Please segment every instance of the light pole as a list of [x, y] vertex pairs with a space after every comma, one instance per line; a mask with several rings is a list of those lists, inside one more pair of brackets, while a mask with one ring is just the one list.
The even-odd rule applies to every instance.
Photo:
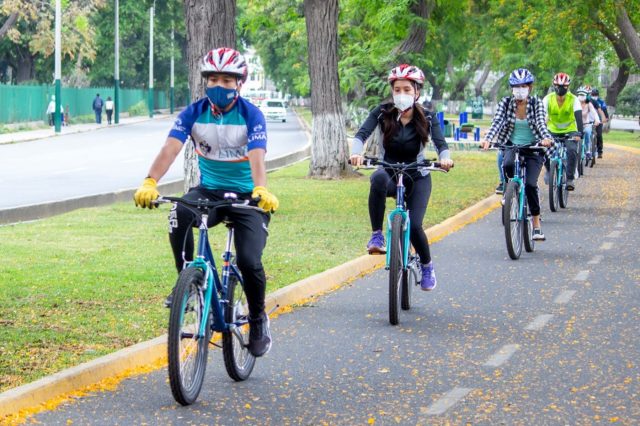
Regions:
[[61, 133], [61, 118], [60, 114], [61, 108], [61, 0], [56, 0], [55, 11], [55, 69], [54, 74], [55, 82], [55, 110], [54, 115], [55, 133]]
[[173, 114], [174, 112], [174, 25], [172, 21], [171, 40], [171, 49], [170, 72], [170, 113]]
[[149, 40], [149, 90], [148, 101], [149, 117], [152, 118], [153, 116], [153, 26], [154, 6], [150, 6]]
[[120, 89], [119, 62], [119, 0], [115, 0], [115, 41], [114, 78], [114, 124], [119, 124], [120, 99], [119, 93]]

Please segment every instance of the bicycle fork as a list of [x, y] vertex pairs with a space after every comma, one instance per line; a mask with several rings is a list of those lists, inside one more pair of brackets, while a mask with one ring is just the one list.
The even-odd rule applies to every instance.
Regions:
[[405, 187], [403, 183], [403, 175], [399, 173], [396, 191], [396, 208], [388, 215], [387, 240], [389, 246], [386, 253], [386, 269], [389, 269], [390, 265], [391, 245], [392, 244], [391, 235], [392, 225], [394, 217], [399, 214], [402, 216], [402, 254], [403, 270], [407, 269], [409, 253], [410, 237], [410, 219], [408, 213], [404, 208], [404, 199]]

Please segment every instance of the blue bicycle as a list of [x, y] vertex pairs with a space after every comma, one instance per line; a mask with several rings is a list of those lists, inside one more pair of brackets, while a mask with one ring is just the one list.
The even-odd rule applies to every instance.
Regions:
[[405, 204], [405, 188], [403, 180], [408, 171], [418, 169], [422, 170], [446, 172], [433, 160], [423, 160], [407, 164], [401, 163], [389, 163], [376, 158], [365, 157], [367, 165], [379, 165], [391, 170], [396, 178], [396, 208], [388, 214], [387, 237], [388, 247], [386, 255], [386, 268], [389, 272], [389, 321], [393, 326], [399, 323], [398, 307], [399, 303], [403, 311], [411, 308], [411, 293], [414, 286], [418, 285], [422, 279], [419, 256], [412, 248], [410, 244], [410, 219]]
[[549, 204], [551, 212], [556, 212], [559, 207], [566, 208], [568, 205], [567, 172], [567, 154], [566, 141], [572, 136], [568, 135], [554, 137], [556, 144], [555, 152], [550, 161], [548, 186], [549, 190]]
[[224, 363], [229, 376], [236, 381], [246, 380], [254, 369], [255, 357], [248, 351], [249, 337], [248, 311], [242, 276], [235, 262], [233, 251], [234, 224], [227, 218], [222, 219], [228, 229], [225, 250], [222, 255], [223, 265], [220, 277], [217, 270], [208, 238], [208, 211], [221, 208], [238, 208], [263, 210], [253, 205], [251, 200], [238, 201], [236, 194], [228, 193], [222, 201], [197, 200], [193, 201], [177, 197], [159, 197], [157, 203], [177, 203], [187, 208], [195, 214], [199, 229], [197, 255], [192, 262], [188, 262], [180, 273], [173, 293], [168, 330], [168, 368], [171, 390], [176, 401], [183, 405], [192, 404], [197, 399], [203, 384], [212, 332], [221, 332]]
[[544, 151], [545, 147], [535, 144], [529, 145], [514, 145], [500, 146], [500, 149], [515, 151], [514, 158], [514, 172], [513, 177], [508, 180], [504, 194], [502, 210], [502, 222], [504, 226], [507, 250], [510, 258], [516, 261], [521, 256], [523, 245], [526, 252], [533, 252], [535, 247], [535, 242], [533, 239], [533, 229], [532, 216], [529, 209], [525, 192], [526, 172], [526, 168], [523, 156], [523, 151]]

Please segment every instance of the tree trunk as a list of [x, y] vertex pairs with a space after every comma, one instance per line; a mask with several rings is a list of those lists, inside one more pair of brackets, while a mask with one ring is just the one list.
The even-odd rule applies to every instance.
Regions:
[[443, 90], [442, 86], [438, 81], [436, 76], [429, 70], [425, 70], [425, 77], [426, 79], [432, 87], [433, 91], [431, 99], [432, 102], [441, 101], [443, 96]]
[[610, 30], [597, 16], [594, 20], [598, 29], [611, 43], [618, 57], [620, 65], [616, 79], [607, 89], [606, 103], [612, 107], [610, 114], [612, 114], [616, 104], [618, 95], [624, 88], [627, 82], [629, 75], [629, 66], [627, 62], [632, 58], [625, 42]]
[[623, 2], [618, 0], [616, 3], [616, 18], [617, 26], [627, 46], [630, 53], [638, 67], [640, 67], [640, 37], [638, 33], [631, 22], [624, 5]]
[[489, 99], [495, 104], [497, 101], [497, 94], [504, 81], [506, 74], [503, 74], [495, 81], [489, 92]]
[[487, 79], [490, 72], [490, 68], [488, 64], [484, 66], [484, 68], [482, 73], [478, 80], [475, 82], [474, 89], [476, 97], [482, 96], [482, 89]]
[[[212, 49], [220, 47], [236, 47], [235, 17], [236, 11], [236, 0], [184, 0], [184, 6], [186, 29], [187, 53], [186, 57], [189, 76], [189, 82], [191, 102], [195, 101], [203, 96], [205, 83], [200, 74], [200, 63], [205, 54]], [[184, 188], [185, 192], [199, 184], [200, 176], [198, 164], [194, 147], [190, 140], [185, 144], [184, 179]]]
[[17, 58], [16, 75], [15, 79], [17, 84], [34, 79], [34, 59], [30, 52], [26, 49], [20, 49], [21, 51]]
[[408, 35], [401, 44], [394, 48], [392, 56], [401, 62], [411, 62], [411, 53], [422, 53], [426, 45], [427, 27], [427, 22], [435, 6], [435, 0], [415, 0], [409, 9], [410, 13], [417, 17], [415, 21], [411, 24]]
[[339, 177], [347, 172], [347, 165], [348, 149], [346, 140], [345, 125], [341, 104], [339, 86], [338, 63], [338, 36], [337, 32], [338, 12], [338, 0], [305, 0], [304, 5], [308, 44], [309, 66], [309, 74], [311, 85], [311, 106], [313, 118], [311, 153], [311, 160], [309, 172], [310, 177], [331, 179]]
[[5, 35], [9, 30], [14, 25], [17, 20], [18, 16], [18, 12], [14, 12], [9, 15], [7, 19], [4, 23], [0, 28], [0, 39], [4, 38]]

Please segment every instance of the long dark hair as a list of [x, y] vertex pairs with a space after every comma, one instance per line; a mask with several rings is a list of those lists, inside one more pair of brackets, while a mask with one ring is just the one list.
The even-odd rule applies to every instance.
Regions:
[[[400, 125], [400, 120], [398, 119], [399, 111], [393, 104], [389, 104], [387, 108], [382, 108], [382, 113], [383, 123], [382, 127], [383, 133], [383, 148], [388, 149], [390, 142], [397, 133]], [[414, 103], [413, 107], [413, 114], [412, 121], [415, 124], [416, 130], [420, 137], [423, 148], [429, 142], [430, 128], [431, 124], [426, 117], [423, 108], [419, 105]]]

